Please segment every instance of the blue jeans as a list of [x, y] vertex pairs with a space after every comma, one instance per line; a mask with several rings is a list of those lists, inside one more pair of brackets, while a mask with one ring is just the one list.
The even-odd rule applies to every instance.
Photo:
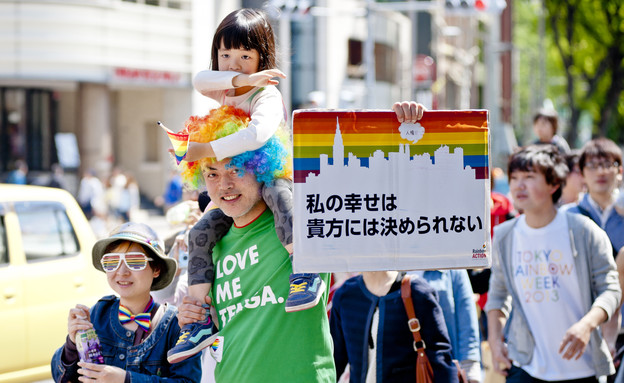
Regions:
[[507, 369], [508, 374], [506, 379], [506, 383], [554, 383], [558, 382], [577, 383], [597, 383], [598, 379], [595, 377], [589, 377], [585, 378], [550, 382], [534, 378], [522, 369], [513, 365], [508, 371]]

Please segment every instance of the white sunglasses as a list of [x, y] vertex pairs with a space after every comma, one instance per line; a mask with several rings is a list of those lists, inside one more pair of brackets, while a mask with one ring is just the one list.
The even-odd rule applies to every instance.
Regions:
[[105, 272], [112, 272], [118, 269], [122, 260], [131, 271], [139, 271], [143, 270], [147, 267], [148, 261], [154, 261], [142, 252], [128, 252], [126, 253], [107, 253], [103, 255], [100, 262]]

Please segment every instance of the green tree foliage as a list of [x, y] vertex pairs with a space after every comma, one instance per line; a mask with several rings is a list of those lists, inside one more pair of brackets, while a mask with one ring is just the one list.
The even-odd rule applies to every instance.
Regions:
[[612, 138], [618, 142], [624, 142], [624, 92], [624, 0], [545, 0], [547, 33], [554, 48], [558, 54], [559, 65], [565, 78], [565, 98], [569, 114], [569, 129], [567, 135], [568, 142], [576, 142], [578, 125], [583, 110], [588, 111], [595, 121], [593, 134]]

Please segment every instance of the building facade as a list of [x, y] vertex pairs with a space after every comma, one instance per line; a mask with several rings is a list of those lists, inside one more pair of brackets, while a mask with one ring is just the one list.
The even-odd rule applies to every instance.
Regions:
[[[143, 194], [150, 199], [162, 194], [173, 162], [167, 151], [169, 143], [156, 123], [161, 121], [172, 130], [179, 130], [190, 114], [204, 114], [215, 105], [192, 89], [191, 80], [194, 73], [209, 67], [211, 39], [216, 26], [226, 14], [240, 7], [265, 7], [274, 24], [281, 52], [280, 66], [290, 77], [280, 85], [288, 109], [310, 106], [337, 108], [389, 108], [393, 101], [409, 98], [411, 39], [409, 18], [395, 12], [373, 14], [374, 28], [369, 27], [365, 0], [326, 0], [293, 2], [240, 0], [0, 0], [0, 179], [4, 179], [17, 160], [25, 160], [30, 168], [29, 180], [48, 172], [55, 163], [62, 164], [70, 181], [70, 191], [75, 192], [82, 172], [93, 169], [104, 180], [116, 166], [134, 175]], [[374, 40], [374, 55], [377, 62], [373, 89], [366, 86], [366, 41], [371, 32]], [[366, 97], [373, 92], [374, 102]]]

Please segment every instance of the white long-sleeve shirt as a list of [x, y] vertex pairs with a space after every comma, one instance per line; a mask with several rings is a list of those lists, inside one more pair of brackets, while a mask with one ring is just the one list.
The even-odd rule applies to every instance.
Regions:
[[212, 147], [218, 161], [249, 151], [257, 150], [265, 144], [276, 132], [282, 126], [286, 124], [286, 113], [281, 94], [275, 86], [255, 87], [241, 96], [234, 96], [234, 87], [232, 83], [233, 78], [241, 73], [229, 71], [216, 71], [206, 70], [200, 72], [194, 77], [193, 82], [195, 89], [205, 96], [213, 99], [222, 105], [229, 105], [243, 110], [251, 116], [248, 127], [238, 132], [211, 142]]

